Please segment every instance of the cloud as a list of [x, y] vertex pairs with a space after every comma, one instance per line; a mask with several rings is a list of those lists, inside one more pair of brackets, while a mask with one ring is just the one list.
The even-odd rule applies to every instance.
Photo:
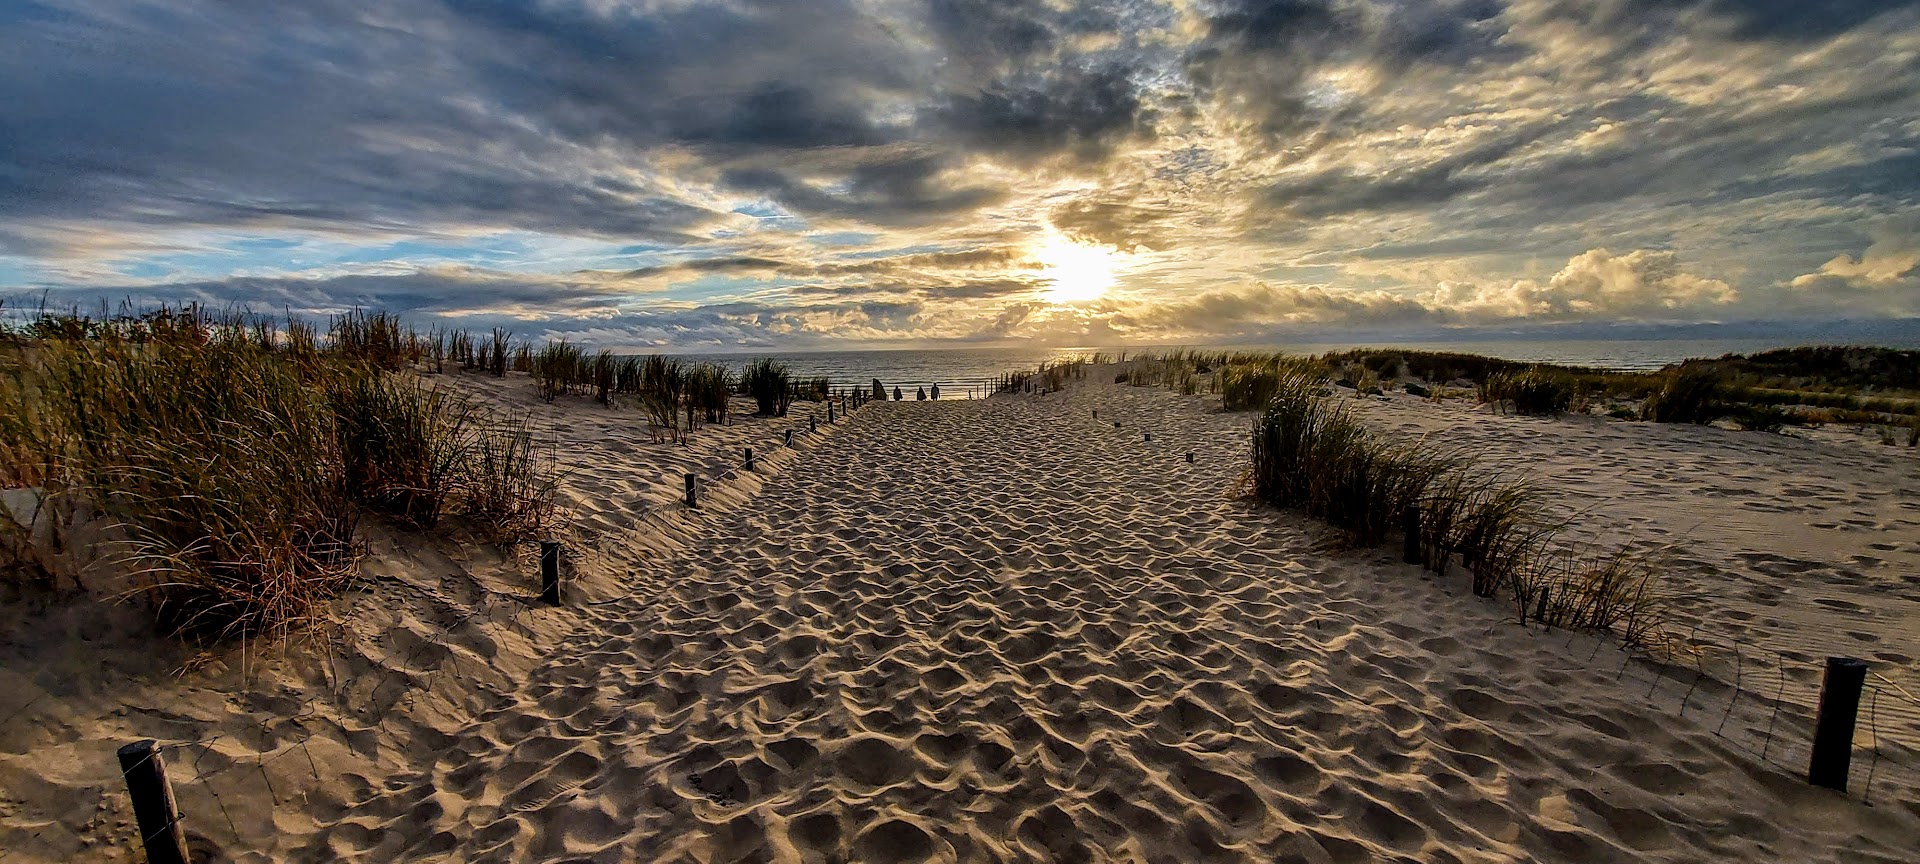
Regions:
[[[925, 0], [506, 0], [476, 5], [409, 0], [251, 5], [202, 0], [39, 0], [0, 14], [0, 286], [78, 297], [128, 294], [317, 309], [386, 304], [420, 316], [524, 321], [597, 338], [725, 344], [957, 339], [1238, 338], [1309, 326], [1450, 327], [1540, 322], [1788, 319], [1820, 314], [1916, 315], [1914, 235], [1882, 227], [1920, 200], [1920, 1], [1654, 0]], [[1047, 306], [1035, 248], [1057, 235], [1126, 252], [1114, 296], [1073, 308]]]

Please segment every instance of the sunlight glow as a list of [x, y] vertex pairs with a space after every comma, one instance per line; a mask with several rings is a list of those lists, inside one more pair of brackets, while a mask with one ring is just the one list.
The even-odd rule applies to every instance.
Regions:
[[1039, 275], [1050, 283], [1044, 297], [1049, 303], [1062, 304], [1082, 303], [1102, 298], [1117, 281], [1118, 251], [1110, 247], [1079, 243], [1056, 233], [1050, 236], [1033, 254], [1043, 267]]

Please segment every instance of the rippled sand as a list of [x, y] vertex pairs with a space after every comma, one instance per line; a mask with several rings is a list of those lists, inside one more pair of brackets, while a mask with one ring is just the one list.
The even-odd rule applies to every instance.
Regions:
[[673, 557], [634, 562], [641, 591], [579, 610], [585, 620], [464, 728], [397, 743], [412, 768], [314, 791], [303, 819], [286, 819], [293, 859], [500, 861], [1504, 861], [1912, 861], [1920, 824], [1912, 788], [1873, 808], [1813, 788], [1736, 750], [1701, 721], [1648, 708], [1645, 681], [1622, 683], [1605, 645], [1511, 625], [1501, 608], [1372, 553], [1338, 553], [1305, 521], [1230, 497], [1244, 465], [1246, 415], [1221, 415], [1164, 392], [1099, 385], [1064, 394], [964, 403], [876, 405], [786, 466], [752, 501], [718, 517]]

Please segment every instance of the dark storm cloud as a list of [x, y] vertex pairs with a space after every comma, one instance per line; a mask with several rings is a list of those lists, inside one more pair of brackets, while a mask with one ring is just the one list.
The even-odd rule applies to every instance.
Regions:
[[50, 306], [95, 309], [129, 300], [137, 306], [198, 304], [215, 309], [246, 308], [265, 314], [289, 313], [305, 317], [324, 316], [355, 308], [379, 308], [422, 318], [465, 314], [468, 310], [487, 309], [503, 316], [515, 310], [539, 310], [554, 315], [586, 314], [612, 307], [626, 293], [592, 282], [451, 268], [390, 275], [348, 275], [314, 278], [280, 277], [245, 277], [154, 285], [136, 285], [62, 289], [31, 297], [8, 298], [7, 308], [35, 308], [43, 297]]
[[[490, 2], [450, 5], [418, 0], [370, 6], [337, 0], [255, 6], [184, 0], [127, 6], [57, 1], [17, 9], [0, 39], [0, 209], [6, 220], [53, 218], [215, 225], [335, 224], [362, 228], [479, 224], [539, 231], [683, 240], [718, 215], [630, 170], [650, 147], [686, 147], [722, 164], [733, 187], [765, 190], [799, 210], [889, 222], [916, 222], [992, 202], [997, 195], [969, 185], [940, 189], [931, 176], [963, 149], [1000, 150], [1028, 157], [1066, 151], [1096, 157], [1110, 140], [1141, 130], [1146, 117], [1125, 65], [1060, 63], [1060, 36], [1112, 25], [1112, 15], [1057, 11], [1043, 3], [940, 0], [925, 11], [933, 36], [955, 60], [976, 66], [972, 77], [942, 78], [899, 33], [850, 0], [758, 0], [629, 8], [618, 4]], [[775, 152], [876, 148], [852, 170], [850, 192], [817, 191]], [[885, 145], [916, 139], [944, 152], [905, 159]], [[877, 120], [876, 106], [892, 98], [918, 105], [917, 113]]]
[[1473, 176], [1473, 170], [1496, 163], [1529, 142], [1526, 136], [1513, 136], [1459, 152], [1422, 165], [1375, 175], [1363, 175], [1344, 168], [1279, 183], [1267, 191], [1271, 201], [1286, 211], [1306, 219], [1365, 211], [1389, 211], [1438, 205], [1494, 181]]
[[1027, 84], [1001, 84], [973, 95], [960, 95], [931, 115], [934, 124], [959, 136], [977, 149], [1027, 156], [1066, 153], [1088, 162], [1098, 162], [1117, 141], [1140, 134], [1150, 128], [1152, 112], [1145, 105], [1127, 67], [1110, 67], [1088, 71], [1062, 71]]
[[724, 183], [735, 190], [765, 195], [794, 210], [855, 218], [878, 224], [913, 225], [930, 223], [957, 212], [975, 209], [1004, 197], [1004, 190], [957, 181], [950, 188], [941, 176], [953, 167], [949, 158], [936, 155], [907, 154], [876, 157], [853, 168], [844, 178], [833, 178], [835, 182], [821, 182], [773, 168], [730, 169], [721, 176]]
[[[1778, 310], [1853, 290], [1862, 308], [1889, 309], [1912, 275], [1881, 278], [1911, 247], [1888, 241], [1864, 264], [1865, 220], [1920, 206], [1920, 66], [1912, 58], [1920, 2], [1763, 0], [1113, 0], [530, 0], [244, 3], [221, 0], [44, 0], [0, 9], [0, 278], [101, 291], [311, 309], [380, 304], [420, 315], [535, 317], [567, 332], [723, 344], [910, 332], [1014, 335], [1070, 317], [1077, 326], [1232, 332], [1312, 321], [1418, 324], [1547, 311], [1652, 314], [1675, 291], [1710, 298], [1689, 312], [1772, 296], [1752, 285], [1805, 282]], [[1127, 252], [1115, 305], [1059, 310], [1042, 302], [1034, 247], [1055, 233]], [[243, 241], [290, 239], [280, 259]], [[1247, 288], [1250, 278], [1332, 283]], [[306, 274], [306, 278], [219, 278], [232, 272]], [[526, 275], [439, 265], [485, 261]]]
[[1867, 24], [1883, 15], [1920, 6], [1915, 0], [1751, 0], [1631, 0], [1624, 6], [1627, 12], [1637, 14], [1661, 14], [1689, 8], [1699, 9], [1732, 23], [1732, 33], [1740, 38], [1802, 42], [1817, 41]]

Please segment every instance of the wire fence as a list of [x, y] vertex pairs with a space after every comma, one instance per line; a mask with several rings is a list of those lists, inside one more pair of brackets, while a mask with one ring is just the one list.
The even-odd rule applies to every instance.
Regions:
[[[267, 693], [255, 728], [194, 739], [157, 742], [130, 761], [122, 755], [122, 776], [131, 786], [154, 759], [166, 762], [170, 817], [128, 832], [121, 841], [145, 844], [179, 828], [191, 850], [242, 849], [269, 855], [282, 849], [270, 817], [242, 825], [266, 805], [277, 808], [328, 783], [312, 747], [324, 732], [340, 733], [350, 751], [361, 745], [377, 751], [382, 734], [411, 714], [418, 700], [446, 693], [471, 697], [476, 672], [462, 668], [459, 655], [399, 622], [349, 650], [338, 644], [323, 659], [328, 687], [293, 703]], [[1736, 751], [1804, 780], [1811, 762], [1821, 678], [1809, 659], [1693, 626], [1684, 636], [1659, 641], [1656, 648], [1625, 646], [1609, 634], [1567, 629], [1553, 631], [1553, 646], [1569, 663], [1602, 674], [1637, 695], [1648, 708], [1697, 723]], [[1898, 682], [1870, 670], [1862, 688], [1845, 782], [1847, 796], [1871, 805], [1900, 790], [1920, 789], [1919, 700]], [[532, 640], [540, 636], [530, 620], [553, 611], [534, 593], [490, 592], [460, 603], [434, 602], [433, 626], [446, 634], [483, 622]], [[636, 521], [698, 510], [701, 492], [756, 468], [770, 453], [722, 460], [688, 474], [687, 496], [646, 506], [634, 511]], [[1149, 426], [1110, 406], [1091, 409], [1082, 422], [1169, 455], [1169, 463], [1193, 465], [1196, 451], [1177, 437], [1155, 437]], [[817, 413], [779, 432], [773, 450], [797, 446], [822, 435]], [[982, 392], [1046, 394], [1031, 378], [1011, 376], [978, 382]], [[836, 422], [873, 399], [851, 391], [831, 396]], [[343, 822], [383, 795], [376, 787], [329, 815]], [[350, 656], [388, 658], [357, 675], [333, 667]], [[43, 837], [47, 827], [26, 836], [62, 858], [72, 851]], [[0, 719], [0, 730], [33, 708], [37, 697]], [[630, 595], [565, 605], [591, 607], [631, 601]], [[385, 602], [363, 595], [346, 617], [360, 617], [362, 604]], [[1335, 613], [1356, 626], [1365, 622], [1349, 613]]]
[[[310, 634], [319, 651], [318, 668], [327, 685], [301, 699], [252, 690], [234, 695], [242, 701], [263, 703], [252, 728], [205, 737], [152, 742], [137, 758], [121, 764], [123, 781], [163, 763], [167, 795], [176, 796], [163, 823], [128, 832], [121, 840], [143, 845], [179, 828], [189, 847], [207, 855], [219, 847], [265, 853], [281, 851], [270, 819], [262, 826], [243, 828], [242, 812], [257, 812], [257, 795], [276, 808], [288, 801], [294, 790], [321, 786], [326, 782], [312, 748], [318, 737], [330, 731], [342, 732], [351, 750], [358, 739], [374, 750], [395, 719], [407, 717], [418, 700], [444, 693], [471, 695], [473, 672], [462, 668], [459, 655], [400, 621], [371, 634], [348, 635], [344, 626]], [[629, 509], [634, 524], [674, 514], [696, 515], [707, 492], [766, 465], [776, 452], [818, 441], [873, 400], [866, 392], [847, 389], [811, 406], [804, 416], [790, 412], [765, 451], [710, 460], [686, 472], [682, 496]], [[447, 635], [484, 622], [532, 641], [540, 636], [530, 621], [554, 610], [539, 594], [489, 590], [479, 596], [450, 601], [442, 597], [426, 597], [432, 629]], [[74, 851], [46, 836], [58, 826], [48, 825], [18, 838], [21, 851], [36, 845], [53, 857], [67, 857]], [[355, 597], [341, 617], [348, 621], [370, 621], [393, 598]], [[577, 447], [582, 442], [566, 439], [556, 425], [536, 429], [539, 445]], [[0, 731], [22, 718], [45, 697], [41, 693], [0, 718]], [[334, 818], [351, 819], [357, 809], [381, 797], [375, 794], [348, 806]], [[631, 599], [627, 595], [565, 605], [591, 608]], [[337, 667], [357, 660], [370, 667], [354, 675]], [[311, 775], [311, 786], [286, 775], [290, 771]], [[642, 438], [612, 440], [637, 445]], [[834, 405], [830, 421], [824, 406]], [[243, 669], [242, 680], [255, 680]]]

